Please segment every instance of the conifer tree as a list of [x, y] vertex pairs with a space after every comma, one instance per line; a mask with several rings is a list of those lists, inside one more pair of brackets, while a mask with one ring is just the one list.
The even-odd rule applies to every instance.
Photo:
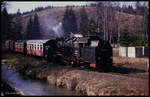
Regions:
[[31, 16], [27, 24], [26, 33], [26, 39], [32, 39], [32, 38], [33, 34], [32, 36], [33, 28], [33, 22]]
[[1, 20], [1, 25], [2, 23], [1, 28], [2, 28], [1, 31], [2, 42], [4, 42], [6, 40], [11, 38], [11, 36], [10, 35], [12, 30], [11, 29], [11, 25], [10, 27], [11, 23], [11, 20], [9, 14], [7, 12], [6, 8], [4, 7], [1, 13], [1, 17], [2, 15]]
[[69, 11], [68, 6], [67, 6], [65, 11], [62, 24], [63, 24], [63, 29], [65, 33], [65, 36], [67, 36], [69, 32], [68, 28], [69, 28], [68, 13]]
[[15, 28], [14, 27], [15, 40], [22, 39], [23, 37], [23, 36], [21, 32], [22, 32], [22, 28], [23, 28], [21, 21], [22, 21], [22, 17], [17, 17], [16, 19], [16, 23], [14, 24]]
[[65, 34], [65, 36], [69, 36], [71, 32], [72, 33], [76, 33], [77, 31], [77, 27], [76, 16], [73, 10], [72, 11], [72, 7], [70, 10], [67, 6], [65, 13], [64, 12], [63, 22], [62, 22]]
[[36, 12], [34, 16], [33, 27], [33, 38], [36, 39], [40, 38], [41, 37], [40, 30], [40, 25], [37, 13]]
[[69, 22], [70, 26], [70, 33], [74, 33], [73, 34], [77, 33], [77, 25], [75, 12], [71, 9], [73, 8], [70, 9], [70, 14], [69, 18], [70, 24]]
[[80, 25], [79, 30], [84, 36], [88, 34], [88, 24], [87, 26], [88, 22], [88, 18], [85, 8], [83, 7], [80, 12]]

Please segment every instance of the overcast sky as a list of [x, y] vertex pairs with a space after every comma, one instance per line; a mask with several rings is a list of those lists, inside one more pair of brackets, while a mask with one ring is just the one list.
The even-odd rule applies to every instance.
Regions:
[[[44, 7], [52, 5], [55, 6], [59, 6], [74, 5], [80, 5], [78, 6], [88, 4], [92, 3], [92, 1], [84, 1], [86, 2], [80, 1], [52, 1], [54, 2], [50, 1], [41, 1], [43, 2], [39, 1], [41, 2], [33, 1], [32, 2], [26, 1], [20, 1], [22, 2], [16, 1], [9, 1], [8, 4], [7, 9], [8, 13], [15, 13], [19, 10], [17, 9], [20, 9], [21, 14], [22, 12], [31, 11], [31, 10], [36, 8], [37, 7], [42, 7], [40, 6]], [[125, 4], [130, 5], [136, 3], [134, 2], [130, 2], [132, 1], [124, 3]]]
[[16, 13], [18, 9], [19, 8], [21, 12], [21, 13], [27, 11], [31, 11], [31, 10], [36, 8], [37, 7], [41, 7], [41, 6], [45, 7], [51, 5], [55, 6], [59, 6], [74, 5], [82, 5], [89, 4], [89, 2], [85, 1], [87, 2], [77, 2], [73, 1], [75, 2], [71, 1], [69, 2], [68, 0], [67, 2], [63, 1], [64, 2], [61, 1], [57, 2], [59, 1], [55, 2], [57, 1], [53, 2], [48, 1], [44, 2], [43, 1], [41, 2], [36, 2], [38, 1], [34, 2], [33, 1], [31, 2], [27, 2], [23, 1], [23, 2], [14, 1], [10, 1], [9, 3], [8, 1], [8, 6], [7, 7], [8, 13]]

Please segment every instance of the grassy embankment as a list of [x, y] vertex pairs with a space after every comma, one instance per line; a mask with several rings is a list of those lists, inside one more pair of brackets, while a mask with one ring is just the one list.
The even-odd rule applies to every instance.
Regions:
[[34, 78], [47, 80], [50, 84], [53, 84], [59, 87], [62, 87], [77, 91], [82, 93], [85, 95], [148, 95], [149, 88], [148, 87], [148, 82], [149, 81], [135, 78], [130, 78], [118, 75], [113, 75], [110, 73], [100, 73], [91, 71], [79, 70], [66, 66], [62, 66], [50, 63], [46, 61], [39, 58], [31, 57], [18, 54], [9, 53], [2, 56], [3, 62], [8, 66], [21, 73], [21, 74], [29, 76], [30, 78]]

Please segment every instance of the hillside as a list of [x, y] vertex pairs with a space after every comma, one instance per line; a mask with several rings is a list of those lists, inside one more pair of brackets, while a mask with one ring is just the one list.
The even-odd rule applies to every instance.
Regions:
[[[51, 29], [54, 25], [56, 25], [60, 22], [62, 22], [63, 17], [65, 10], [65, 8], [63, 7], [59, 8], [46, 9], [38, 12], [36, 13], [38, 14], [41, 27], [42, 34], [53, 36], [53, 33], [50, 32], [52, 32]], [[115, 12], [117, 13], [115, 17], [117, 18], [118, 15], [120, 15], [121, 21], [120, 28], [121, 26], [121, 31], [125, 29], [126, 28], [127, 28], [131, 35], [135, 35], [137, 33], [133, 33], [136, 31], [134, 30], [141, 31], [142, 26], [141, 28], [141, 26], [142, 16], [138, 16], [137, 14], [136, 18], [134, 15], [125, 13]], [[21, 32], [25, 34], [26, 28], [27, 23], [31, 15], [33, 19], [34, 13], [35, 12], [31, 13], [30, 13], [22, 16], [23, 31]], [[86, 11], [89, 17], [92, 17], [95, 11], [95, 7], [86, 7]], [[75, 10], [76, 16], [77, 17], [79, 17], [80, 13], [79, 15], [80, 9], [83, 7], [73, 7], [74, 12]], [[77, 21], [79, 27], [79, 22], [80, 18], [77, 18]], [[132, 22], [136, 19], [136, 23]]]

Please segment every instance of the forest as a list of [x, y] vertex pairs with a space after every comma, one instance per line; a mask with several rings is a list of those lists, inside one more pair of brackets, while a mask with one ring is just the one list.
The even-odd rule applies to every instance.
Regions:
[[[99, 2], [91, 3], [90, 5], [80, 6], [71, 6], [61, 7], [65, 9], [63, 12], [61, 23], [62, 23], [62, 29], [64, 33], [64, 37], [68, 37], [72, 33], [74, 34], [79, 33], [84, 35], [85, 37], [90, 36], [97, 36], [104, 40], [106, 40], [110, 42], [108, 43], [115, 44], [119, 44], [124, 46], [128, 46], [132, 45], [137, 46], [147, 45], [148, 44], [149, 34], [149, 7], [144, 3], [143, 5], [140, 1], [136, 1], [135, 8], [131, 5], [127, 6], [124, 2], [123, 6], [120, 6], [121, 2], [110, 2], [106, 1], [108, 2]], [[48, 9], [53, 10], [57, 8], [62, 8], [60, 7], [52, 6], [42, 7], [38, 7], [33, 10], [27, 12], [21, 13], [19, 8], [17, 13], [15, 14], [8, 14], [6, 7], [7, 3], [8, 2], [1, 2], [1, 9], [2, 7], [1, 14], [1, 37], [3, 43], [4, 41], [10, 39], [10, 40], [29, 39], [40, 39], [42, 35], [44, 30], [41, 29], [41, 24], [39, 14], [41, 12]], [[125, 14], [125, 16], [130, 16], [131, 14], [133, 18], [132, 23], [132, 29], [129, 24], [125, 24], [128, 26], [122, 27], [122, 23], [127, 20], [120, 15]], [[25, 19], [27, 20], [26, 26], [22, 21], [24, 20], [26, 14], [27, 16], [28, 14], [32, 14], [33, 15], [29, 15], [29, 19]], [[87, 11], [88, 9], [93, 10], [94, 10], [91, 14]], [[78, 14], [74, 9], [78, 9]], [[141, 18], [136, 18], [138, 17], [143, 17]], [[139, 24], [139, 20], [141, 21]]]

